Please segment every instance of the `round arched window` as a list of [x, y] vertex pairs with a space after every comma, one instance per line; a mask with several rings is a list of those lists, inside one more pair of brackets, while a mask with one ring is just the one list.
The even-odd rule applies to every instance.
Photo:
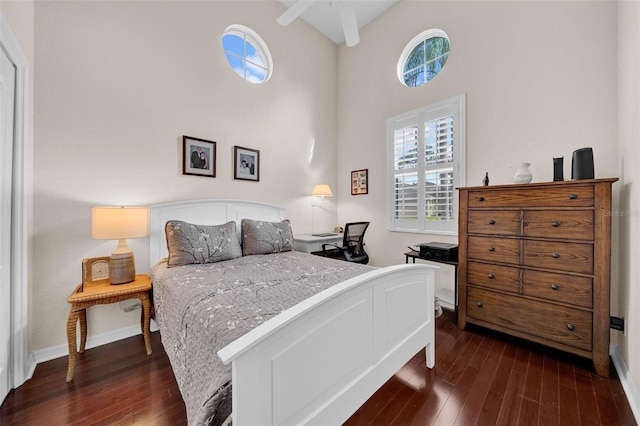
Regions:
[[222, 38], [223, 47], [226, 59], [234, 71], [241, 77], [249, 82], [258, 84], [266, 82], [270, 77], [272, 73], [273, 67], [272, 57], [266, 44], [262, 38], [254, 31], [247, 27], [240, 25], [231, 25], [225, 31]]
[[398, 61], [397, 70], [398, 77], [401, 83], [409, 87], [418, 87], [433, 79], [443, 68], [448, 58], [450, 48], [449, 39], [444, 31], [437, 29], [430, 29], [419, 34], [410, 41], [404, 49]]

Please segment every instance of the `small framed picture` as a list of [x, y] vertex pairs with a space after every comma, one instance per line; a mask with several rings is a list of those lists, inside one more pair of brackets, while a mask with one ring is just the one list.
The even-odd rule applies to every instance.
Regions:
[[234, 179], [240, 180], [259, 181], [260, 171], [260, 152], [257, 150], [236, 146], [234, 146]]
[[351, 195], [361, 195], [368, 194], [368, 169], [363, 169], [359, 170], [351, 171]]
[[183, 175], [194, 175], [210, 177], [216, 177], [216, 142], [187, 136], [183, 136]]

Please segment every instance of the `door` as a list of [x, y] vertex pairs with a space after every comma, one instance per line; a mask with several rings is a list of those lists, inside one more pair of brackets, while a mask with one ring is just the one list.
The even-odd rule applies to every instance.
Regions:
[[14, 119], [16, 75], [16, 68], [0, 44], [0, 166], [0, 403], [4, 400], [12, 386], [11, 361], [11, 295], [11, 269], [12, 223], [11, 219], [12, 205], [12, 187], [14, 128]]

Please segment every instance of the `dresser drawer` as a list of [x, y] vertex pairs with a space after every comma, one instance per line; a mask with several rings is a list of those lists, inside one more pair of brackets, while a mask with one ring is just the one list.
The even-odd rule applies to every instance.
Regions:
[[520, 235], [521, 225], [521, 215], [519, 211], [468, 211], [468, 233], [486, 234], [495, 235], [509, 235], [516, 236]]
[[467, 272], [467, 281], [469, 285], [474, 285], [516, 293], [520, 293], [520, 276], [521, 270], [518, 268], [474, 262], [469, 262]]
[[544, 207], [550, 206], [559, 207], [590, 207], [594, 205], [594, 196], [593, 187], [589, 185], [575, 185], [570, 186], [564, 186], [540, 188], [527, 188], [525, 185], [517, 190], [499, 189], [494, 190], [486, 189], [481, 189], [468, 191], [468, 204], [469, 208], [492, 208], [499, 207], [503, 208]]
[[468, 236], [468, 257], [471, 259], [483, 260], [491, 262], [514, 264], [519, 264], [520, 258], [520, 240], [514, 239], [491, 237]]
[[524, 240], [524, 259], [523, 264], [526, 266], [537, 267], [562, 271], [582, 273], [589, 274], [593, 273], [593, 244], [571, 243]]
[[591, 308], [593, 304], [592, 299], [592, 278], [567, 275], [528, 270], [523, 270], [523, 294], [526, 295], [579, 306], [587, 308]]
[[518, 296], [511, 296], [476, 288], [469, 288], [467, 295], [467, 316], [472, 320], [473, 318], [494, 324], [554, 342], [570, 346], [587, 351], [592, 351], [592, 316], [589, 312], [526, 299]]
[[582, 240], [591, 241], [594, 237], [593, 211], [524, 211], [524, 236], [535, 237]]

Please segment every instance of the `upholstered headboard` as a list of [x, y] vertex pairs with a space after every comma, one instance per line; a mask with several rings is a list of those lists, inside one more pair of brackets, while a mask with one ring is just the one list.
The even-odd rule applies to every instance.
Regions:
[[209, 199], [207, 200], [191, 200], [159, 204], [150, 206], [150, 253], [149, 264], [151, 268], [159, 260], [168, 256], [165, 233], [165, 223], [170, 220], [179, 220], [200, 225], [217, 225], [226, 223], [230, 221], [235, 221], [239, 231], [241, 219], [248, 219], [270, 221], [279, 221], [283, 219], [284, 209], [273, 205], [258, 202], [238, 200], [223, 200]]

